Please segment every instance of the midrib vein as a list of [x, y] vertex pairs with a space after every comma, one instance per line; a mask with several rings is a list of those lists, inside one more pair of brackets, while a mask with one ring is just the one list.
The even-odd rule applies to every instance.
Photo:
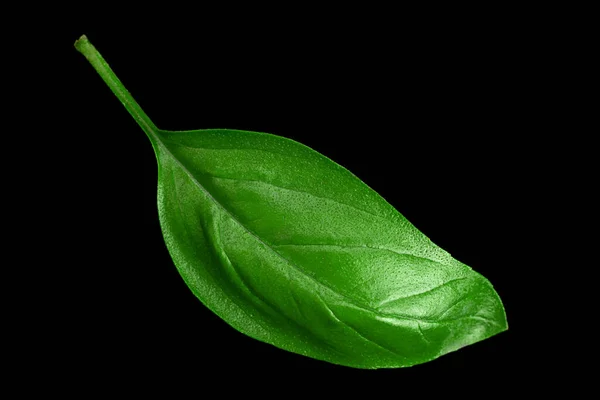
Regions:
[[219, 207], [237, 224], [245, 231], [287, 264], [309, 280], [337, 296], [341, 297], [350, 304], [358, 309], [388, 318], [394, 319], [416, 321], [433, 322], [430, 320], [405, 315], [390, 314], [379, 311], [370, 306], [357, 303], [357, 300], [337, 291], [333, 288], [312, 276], [293, 262], [274, 249], [272, 245], [262, 239], [255, 233], [243, 224], [223, 205], [215, 198], [172, 153], [162, 141], [158, 135], [154, 134], [158, 145], [202, 192], [215, 204]]

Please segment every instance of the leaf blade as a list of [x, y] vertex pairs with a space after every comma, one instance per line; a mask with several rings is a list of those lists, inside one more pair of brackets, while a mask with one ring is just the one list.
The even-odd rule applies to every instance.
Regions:
[[[226, 312], [214, 311], [237, 329], [255, 338], [291, 351], [339, 364], [365, 368], [399, 367], [427, 361], [453, 350], [497, 333], [505, 328], [501, 323], [494, 329], [468, 324], [459, 317], [443, 322], [444, 314], [438, 315], [440, 327], [434, 328], [436, 315], [402, 315], [398, 308], [404, 295], [395, 300], [394, 314], [386, 314], [371, 305], [364, 296], [348, 296], [352, 292], [327, 283], [322, 266], [315, 259], [326, 257], [322, 254], [307, 259], [307, 252], [296, 256], [288, 247], [307, 247], [311, 245], [301, 242], [309, 232], [311, 241], [315, 240], [311, 222], [319, 221], [316, 214], [329, 218], [316, 236], [330, 234], [316, 239], [354, 238], [355, 244], [328, 244], [324, 246], [368, 249], [421, 259], [434, 266], [417, 268], [414, 276], [420, 275], [430, 287], [423, 293], [415, 293], [415, 280], [409, 279], [413, 292], [409, 297], [420, 297], [454, 281], [466, 280], [465, 274], [475, 274], [470, 268], [452, 259], [450, 255], [433, 244], [372, 190], [346, 170], [325, 157], [299, 144], [271, 135], [252, 132], [223, 130], [184, 132], [181, 145], [177, 141], [178, 132], [165, 132], [164, 146], [176, 166], [183, 170], [197, 188], [205, 193], [205, 200], [222, 209], [218, 224], [212, 228], [204, 227], [204, 232], [212, 232], [212, 248], [221, 250], [224, 255], [217, 264], [229, 272], [229, 278], [220, 282], [238, 282], [229, 288], [231, 293], [241, 290], [236, 304], [244, 304], [246, 313], [257, 312], [250, 319], [258, 319], [267, 326], [263, 331], [247, 329], [239, 317], [233, 317]], [[378, 202], [377, 210], [399, 225], [390, 224], [382, 215], [364, 212], [360, 198], [353, 196], [350, 200], [359, 199], [358, 205], [342, 203], [330, 197], [334, 190], [323, 196], [320, 190], [314, 195], [298, 188], [308, 170], [311, 180], [321, 183], [325, 177], [345, 188], [368, 191], [365, 197]], [[387, 225], [400, 226], [412, 236], [413, 244], [404, 239], [393, 241], [381, 234], [381, 229]], [[346, 229], [339, 234], [337, 220], [348, 221], [347, 206], [356, 211], [352, 216], [360, 222], [350, 225], [363, 227], [360, 231]], [[250, 171], [250, 178], [215, 177], [214, 173], [240, 174], [240, 170], [231, 167], [233, 159], [248, 161], [238, 163]], [[322, 169], [285, 167], [291, 165], [289, 158], [304, 158]], [[267, 229], [275, 227], [280, 231], [292, 231], [291, 244], [275, 242], [282, 238]], [[448, 329], [449, 325], [478, 332], [458, 337]], [[360, 280], [370, 279], [354, 272], [356, 280], [344, 283], [346, 289], [360, 287]], [[356, 244], [372, 238], [376, 231], [384, 246]], [[326, 254], [334, 265], [345, 265], [342, 257], [330, 251]], [[269, 154], [292, 148], [293, 154], [289, 157], [273, 157]], [[363, 255], [357, 264], [367, 270], [377, 269], [377, 264], [365, 264]], [[206, 146], [218, 146], [219, 159], [210, 156]], [[225, 147], [233, 140], [247, 147], [243, 150]], [[415, 314], [414, 304], [405, 303], [400, 309]], [[385, 270], [374, 278], [380, 292]], [[300, 195], [302, 207], [287, 208]], [[265, 172], [274, 165], [279, 167], [278, 174], [272, 175]], [[445, 291], [446, 300], [437, 302], [446, 304], [456, 295]], [[436, 341], [425, 340], [424, 325]], [[333, 270], [331, 279], [340, 281], [340, 271]], [[266, 218], [260, 208], [269, 205], [270, 215]], [[393, 337], [392, 331], [402, 337], [403, 347]], [[285, 183], [271, 181], [274, 177], [285, 176]], [[198, 221], [202, 218], [187, 215], [185, 220]], [[260, 166], [259, 177], [249, 165]], [[260, 265], [262, 269], [249, 271], [249, 266]], [[413, 261], [404, 270], [416, 269]], [[372, 322], [364, 332], [365, 319]], [[176, 250], [172, 255], [177, 265], [178, 259]], [[264, 152], [268, 144], [275, 151]], [[207, 297], [197, 289], [197, 297]], [[216, 309], [214, 304], [205, 303], [210, 309]], [[167, 214], [172, 207], [161, 207]], [[389, 291], [398, 290], [398, 282]], [[452, 314], [452, 306], [443, 312]], [[251, 147], [258, 136], [258, 146]], [[317, 266], [312, 270], [305, 270], [307, 266]], [[308, 185], [308, 191], [319, 186]], [[356, 354], [369, 354], [361, 359]], [[207, 140], [198, 139], [208, 133]], [[441, 284], [430, 286], [437, 279]], [[268, 135], [266, 145], [262, 135]], [[262, 151], [268, 155], [256, 157]], [[457, 305], [464, 299], [454, 299]], [[341, 323], [345, 328], [333, 328]], [[422, 301], [415, 306], [422, 309]], [[233, 155], [222, 157], [228, 152]]]

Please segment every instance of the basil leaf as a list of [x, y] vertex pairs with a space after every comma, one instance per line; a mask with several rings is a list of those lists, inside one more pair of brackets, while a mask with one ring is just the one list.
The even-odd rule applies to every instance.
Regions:
[[158, 129], [129, 94], [104, 60], [84, 36], [75, 43], [147, 134], [154, 148], [159, 165], [158, 204], [160, 221], [165, 241], [175, 264], [187, 285], [204, 304], [236, 329], [254, 338], [292, 352], [338, 364], [361, 368], [405, 367], [428, 361], [506, 330], [507, 324], [503, 306], [492, 286], [486, 279], [431, 242], [386, 201], [350, 172], [326, 157], [295, 141], [264, 133], [219, 129], [173, 132]]

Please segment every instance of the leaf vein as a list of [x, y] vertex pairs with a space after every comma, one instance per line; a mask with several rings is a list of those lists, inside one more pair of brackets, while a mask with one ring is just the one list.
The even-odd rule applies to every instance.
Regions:
[[431, 344], [430, 340], [428, 339], [427, 338], [423, 331], [420, 323], [417, 323], [418, 330], [420, 334], [423, 339], [427, 344]]
[[410, 298], [415, 297], [436, 291], [454, 282], [465, 280], [468, 278], [464, 277], [459, 277], [461, 278], [456, 278], [443, 283], [435, 287], [428, 289], [424, 291], [412, 294], [405, 296], [390, 296], [390, 298], [384, 300], [375, 306], [378, 308], [385, 306], [393, 302], [403, 300]]
[[[261, 322], [254, 318], [242, 307], [228, 294], [224, 292], [225, 294], [241, 311], [244, 314], [249, 318], [255, 320], [258, 326], [259, 326], [263, 329], [264, 333], [268, 335], [269, 331]], [[171, 174], [174, 188], [174, 193], [176, 198], [179, 198], [179, 191], [177, 187], [177, 182], [174, 171], [173, 169]], [[177, 202], [177, 208], [179, 212], [180, 217], [182, 217], [182, 221], [187, 221], [187, 219], [183, 217], [183, 211], [179, 202]], [[186, 223], [184, 222], [183, 225], [184, 230], [189, 234], [189, 230]], [[225, 254], [225, 255], [229, 262], [229, 257]], [[193, 287], [191, 284], [187, 286]]]
[[393, 354], [395, 356], [399, 356], [404, 358], [406, 357], [400, 354], [395, 350], [388, 348], [378, 343], [367, 337], [359, 331], [354, 327], [349, 324], [345, 321], [339, 318], [331, 308], [323, 299], [319, 294], [318, 296], [322, 303], [328, 311], [333, 318], [340, 323], [347, 327], [354, 332], [365, 341], [371, 343], [380, 348], [388, 352]]
[[317, 198], [330, 201], [335, 203], [369, 215], [383, 220], [389, 224], [390, 222], [386, 217], [373, 213], [369, 211], [358, 208], [350, 204], [344, 203], [338, 200], [329, 197], [319, 196], [312, 193], [300, 190], [277, 185], [273, 183], [259, 180], [246, 179], [227, 177], [218, 176], [213, 174], [207, 174], [213, 178], [224, 180], [229, 180], [245, 182], [252, 182], [269, 186], [284, 190], [290, 191], [307, 195], [311, 197]]
[[428, 258], [405, 252], [403, 252], [384, 247], [381, 247], [369, 245], [351, 245], [329, 244], [302, 244], [284, 243], [279, 244], [273, 244], [274, 247], [312, 247], [310, 246], [319, 247], [326, 247], [349, 248], [363, 248], [390, 252], [402, 256], [411, 257], [441, 264], [444, 264], [441, 261]]

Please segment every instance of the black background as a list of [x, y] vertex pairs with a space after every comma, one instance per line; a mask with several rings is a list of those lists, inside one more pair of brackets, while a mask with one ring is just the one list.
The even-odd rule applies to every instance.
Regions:
[[[529, 379], [527, 371], [539, 363], [527, 348], [524, 330], [529, 311], [521, 307], [524, 269], [519, 253], [527, 248], [528, 225], [524, 222], [533, 206], [528, 199], [535, 172], [523, 169], [535, 121], [532, 92], [537, 90], [534, 35], [526, 39], [514, 32], [522, 21], [496, 19], [487, 14], [466, 24], [447, 20], [442, 13], [436, 19], [388, 18], [331, 14], [304, 20], [289, 12], [276, 17], [251, 17], [238, 13], [197, 14], [193, 22], [178, 22], [183, 13], [154, 19], [115, 17], [100, 24], [84, 20], [69, 24], [56, 48], [64, 75], [56, 84], [56, 93], [69, 100], [54, 117], [64, 120], [65, 133], [58, 141], [65, 155], [55, 162], [62, 178], [53, 186], [70, 194], [57, 198], [58, 225], [69, 225], [71, 234], [55, 250], [63, 251], [65, 289], [55, 295], [60, 299], [60, 314], [52, 328], [60, 338], [57, 353], [72, 365], [79, 378], [90, 378], [84, 371], [102, 371], [101, 382], [129, 381], [132, 370], [139, 374], [142, 383], [194, 377], [207, 387], [222, 387], [217, 378], [251, 376], [256, 384], [276, 377], [287, 386], [323, 378], [351, 387], [396, 382], [434, 390], [436, 381], [448, 378], [495, 388]], [[178, 275], [162, 239], [156, 206], [157, 166], [149, 140], [82, 55], [74, 49], [73, 42], [85, 33], [157, 126], [170, 130], [226, 128], [268, 132], [300, 141], [346, 167], [386, 199], [435, 243], [489, 279], [504, 302], [510, 330], [425, 364], [403, 369], [366, 371], [333, 365], [283, 351], [237, 332], [197, 301]]]

